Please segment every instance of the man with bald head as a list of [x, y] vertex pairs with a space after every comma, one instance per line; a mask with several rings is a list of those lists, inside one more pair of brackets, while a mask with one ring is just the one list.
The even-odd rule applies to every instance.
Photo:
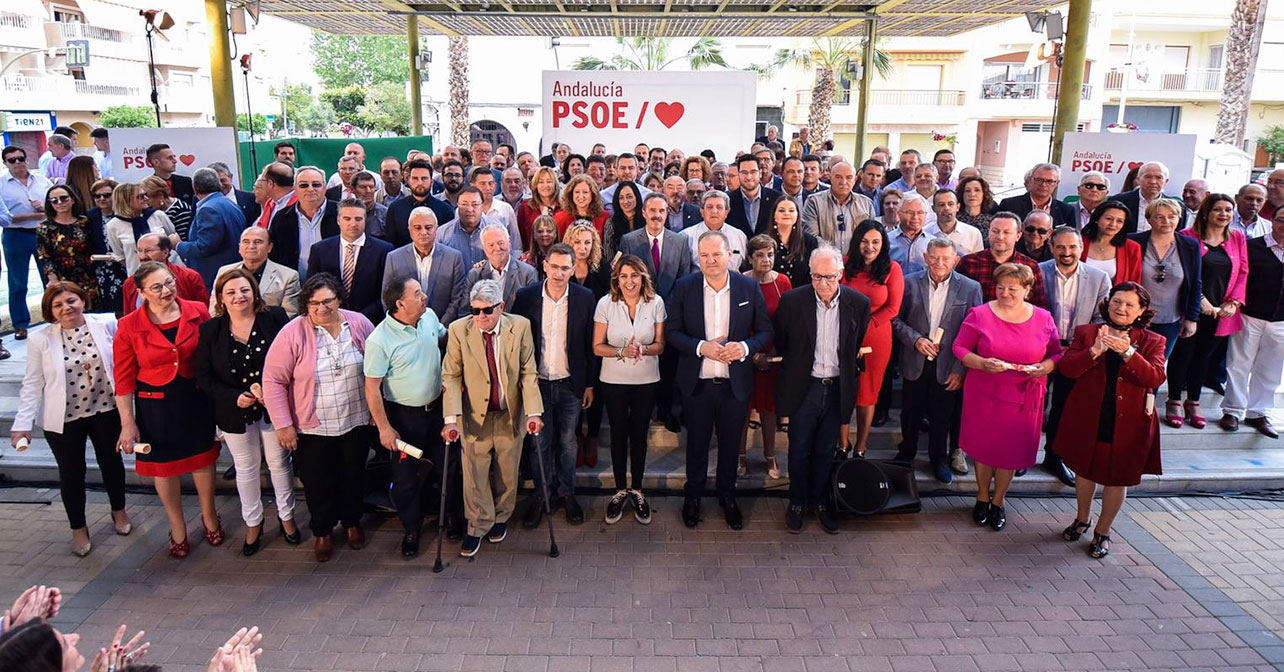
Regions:
[[[267, 306], [279, 306], [292, 318], [299, 313], [298, 301], [300, 293], [300, 283], [297, 270], [272, 261], [268, 258], [272, 248], [272, 244], [267, 230], [260, 227], [252, 226], [242, 231], [239, 241], [238, 251], [242, 261], [224, 265], [218, 269], [217, 276], [236, 268], [243, 268], [252, 273], [258, 283], [261, 294]], [[210, 298], [211, 311], [216, 299]]]
[[[1187, 181], [1183, 187], [1181, 200], [1187, 212], [1187, 216], [1183, 226], [1188, 226], [1193, 214], [1197, 212], [1209, 193], [1209, 189], [1206, 180], [1199, 178], [1194, 178]], [[1284, 171], [1275, 171], [1280, 173], [1278, 188], [1281, 196], [1281, 202], [1284, 203]], [[1268, 198], [1260, 216], [1266, 217], [1265, 210], [1272, 207], [1270, 198], [1271, 190], [1270, 181], [1268, 177]]]
[[[481, 280], [497, 280], [502, 288], [505, 305], [512, 306], [519, 289], [538, 282], [537, 273], [533, 267], [513, 257], [510, 234], [508, 230], [499, 224], [490, 224], [482, 227], [480, 231], [481, 242], [485, 255], [485, 262], [468, 272], [464, 283], [468, 291]], [[458, 317], [467, 317], [467, 307], [462, 307]]]
[[873, 217], [874, 209], [873, 201], [867, 197], [855, 192], [856, 180], [856, 170], [850, 163], [839, 163], [830, 169], [830, 189], [812, 195], [807, 198], [801, 215], [803, 230], [819, 239], [828, 241], [842, 251], [847, 251], [854, 228], [865, 220]]
[[[1284, 169], [1276, 169], [1267, 175], [1265, 184], [1267, 192], [1267, 198], [1259, 214], [1268, 220], [1272, 220], [1277, 209], [1284, 206]], [[1207, 195], [1207, 187], [1205, 183], [1204, 188], [1204, 194]]]
[[[344, 153], [344, 157], [352, 157], [356, 162], [358, 172], [367, 172], [375, 177], [377, 190], [383, 186], [380, 176], [373, 171], [367, 169], [365, 164], [366, 158], [366, 152], [361, 144], [354, 142], [350, 142], [345, 146]], [[336, 172], [329, 180], [326, 185], [327, 190], [344, 184], [339, 172]]]
[[[178, 298], [206, 303], [210, 302], [210, 294], [200, 274], [193, 269], [173, 263], [174, 258], [172, 240], [158, 233], [149, 233], [140, 237], [137, 242], [138, 262], [153, 261], [165, 264], [174, 276], [176, 283], [175, 291]], [[129, 312], [142, 305], [143, 299], [132, 278], [128, 277], [122, 286], [122, 302], [125, 312]]]
[[434, 212], [428, 207], [417, 207], [410, 212], [408, 226], [411, 242], [390, 252], [386, 258], [383, 285], [398, 277], [413, 277], [418, 279], [425, 294], [428, 306], [443, 324], [448, 324], [465, 308], [467, 301], [465, 279], [467, 270], [464, 266], [462, 256], [457, 250], [438, 242], [439, 222]]
[[1165, 164], [1157, 161], [1144, 163], [1138, 170], [1135, 189], [1115, 195], [1111, 199], [1120, 201], [1128, 208], [1128, 217], [1123, 232], [1127, 234], [1149, 230], [1150, 226], [1144, 216], [1147, 206], [1153, 201], [1163, 197], [1176, 198], [1176, 196], [1165, 194], [1164, 190], [1169, 180], [1169, 170]]
[[1050, 243], [1050, 239], [1053, 229], [1051, 217], [1044, 211], [1033, 211], [1024, 218], [1022, 236], [1015, 246], [1016, 251], [1040, 263], [1053, 259], [1053, 253]]
[[668, 206], [666, 224], [666, 228], [673, 231], [679, 232], [701, 221], [702, 217], [700, 208], [686, 201], [687, 182], [677, 175], [668, 177], [663, 184], [663, 195]]

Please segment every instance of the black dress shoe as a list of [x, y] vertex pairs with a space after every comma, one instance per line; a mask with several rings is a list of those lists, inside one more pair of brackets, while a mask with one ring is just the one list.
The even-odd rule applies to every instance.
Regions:
[[682, 511], [682, 519], [685, 526], [689, 528], [695, 528], [698, 524], [700, 520], [700, 498], [687, 496], [684, 500]]
[[1027, 472], [1029, 470], [1025, 469], [1017, 469], [1014, 473], [1014, 477], [1020, 477], [1024, 476]]
[[676, 434], [681, 433], [682, 427], [679, 421], [675, 418], [671, 417], [664, 422], [665, 430]]
[[412, 558], [418, 555], [420, 548], [420, 541], [419, 534], [414, 532], [407, 532], [403, 537], [401, 544], [401, 551], [404, 558]]
[[527, 501], [527, 505], [525, 514], [522, 519], [521, 526], [525, 529], [532, 529], [538, 526], [542, 522], [543, 514], [543, 502], [534, 497], [530, 497]]
[[566, 496], [563, 501], [563, 505], [565, 509], [565, 514], [567, 522], [574, 525], [578, 525], [584, 523], [584, 512], [580, 505], [574, 496]]
[[1278, 439], [1279, 435], [1267, 417], [1263, 416], [1256, 418], [1245, 418], [1243, 424], [1247, 425], [1262, 434], [1272, 439]]
[[293, 545], [297, 545], [301, 543], [301, 531], [296, 527], [295, 533], [291, 535], [285, 530], [284, 521], [278, 519], [281, 536], [287, 544]]
[[1006, 519], [1004, 507], [990, 504], [988, 512], [988, 521], [989, 525], [993, 530], [998, 531], [1002, 530], [1006, 524]]
[[720, 505], [724, 512], [726, 521], [729, 527], [734, 530], [741, 530], [743, 527], [743, 515], [738, 506], [734, 498], [728, 497], [720, 498]]
[[826, 504], [818, 504], [816, 507], [817, 518], [822, 528], [826, 533], [833, 534], [838, 534], [840, 530], [837, 520], [833, 513]]
[[1067, 487], [1075, 487], [1075, 476], [1066, 466], [1063, 461], [1059, 459], [1048, 460], [1043, 463], [1043, 467]]
[[792, 533], [797, 534], [801, 532], [803, 527], [804, 521], [803, 517], [804, 509], [801, 505], [789, 505], [786, 510], [785, 522], [787, 530]]
[[1214, 382], [1208, 382], [1204, 384], [1206, 387], [1220, 396], [1225, 396], [1225, 392], [1224, 385], [1220, 383]]
[[463, 539], [465, 535], [465, 523], [462, 519], [454, 518], [448, 518], [446, 524], [446, 535], [449, 540], [454, 541], [459, 541]]
[[948, 464], [944, 460], [934, 462], [932, 465], [933, 474], [938, 481], [945, 484], [950, 484], [953, 480], [953, 474]]
[[916, 453], [906, 452], [902, 450], [898, 450], [892, 461], [895, 462], [907, 465], [912, 465]]
[[989, 520], [989, 512], [990, 506], [989, 502], [976, 501], [972, 513], [972, 518], [975, 524], [979, 526], [983, 526], [987, 524]]
[[11, 353], [0, 343], [0, 360], [10, 359]]

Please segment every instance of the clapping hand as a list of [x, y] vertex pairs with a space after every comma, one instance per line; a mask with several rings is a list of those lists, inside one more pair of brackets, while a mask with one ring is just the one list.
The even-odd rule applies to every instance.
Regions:
[[109, 648], [101, 648], [91, 664], [91, 672], [116, 672], [141, 659], [146, 653], [150, 646], [150, 642], [139, 643], [145, 633], [140, 631], [126, 643], [122, 645], [121, 641], [126, 631], [126, 624], [121, 624], [113, 637]]
[[1108, 326], [1100, 325], [1097, 331], [1096, 338], [1090, 349], [1090, 352], [1094, 359], [1100, 357], [1109, 347], [1108, 341], [1109, 335]]
[[0, 619], [0, 630], [7, 632], [12, 628], [35, 619], [52, 619], [57, 615], [61, 600], [61, 591], [57, 588], [40, 585], [30, 587], [17, 598], [11, 608], [5, 611]]
[[262, 635], [257, 626], [249, 628], [241, 628], [231, 638], [215, 651], [207, 667], [207, 672], [256, 672], [256, 666], [254, 660], [263, 652], [258, 646], [262, 639]]
[[1106, 347], [1121, 355], [1131, 346], [1131, 341], [1128, 335], [1116, 336], [1108, 331], [1104, 336]]

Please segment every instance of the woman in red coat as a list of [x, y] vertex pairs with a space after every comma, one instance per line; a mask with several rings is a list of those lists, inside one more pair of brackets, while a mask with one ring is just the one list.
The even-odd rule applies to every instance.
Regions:
[[120, 319], [114, 342], [114, 369], [116, 404], [122, 423], [117, 449], [132, 454], [139, 443], [150, 444], [150, 452], [136, 454], [136, 474], [152, 478], [170, 524], [169, 553], [176, 558], [186, 557], [190, 550], [182, 504], [180, 476], [191, 473], [197, 489], [207, 543], [220, 546], [225, 536], [214, 505], [215, 466], [220, 446], [215, 440], [212, 404], [196, 386], [195, 355], [199, 341], [199, 325], [210, 318], [206, 304], [178, 299], [174, 275], [164, 263], [145, 261], [132, 276], [144, 299], [143, 306]]
[[1148, 292], [1136, 282], [1115, 284], [1100, 310], [1106, 324], [1086, 324], [1075, 329], [1072, 344], [1057, 366], [1060, 372], [1075, 382], [1066, 405], [1054, 448], [1076, 475], [1077, 518], [1062, 534], [1067, 541], [1077, 541], [1091, 526], [1091, 507], [1097, 485], [1103, 485], [1102, 508], [1089, 549], [1092, 558], [1108, 556], [1111, 526], [1122, 506], [1128, 487], [1139, 483], [1143, 474], [1161, 474], [1160, 436], [1153, 392], [1165, 379], [1165, 338], [1146, 329], [1154, 313]]
[[523, 201], [516, 209], [522, 249], [529, 249], [533, 234], [533, 227], [535, 220], [542, 216], [554, 216], [561, 208], [556, 173], [552, 168], [542, 167], [537, 169], [531, 180], [530, 197]]
[[1142, 251], [1139, 243], [1131, 239], [1123, 232], [1129, 212], [1122, 202], [1113, 200], [1099, 205], [1094, 211], [1082, 231], [1084, 246], [1081, 258], [1083, 262], [1106, 272], [1115, 284], [1126, 282], [1141, 283]]
[[[844, 271], [844, 283], [867, 297], [870, 301], [871, 315], [861, 348], [871, 348], [864, 356], [864, 372], [860, 377], [856, 405], [857, 429], [855, 449], [858, 456], [864, 456], [877, 402], [892, 355], [892, 319], [899, 313], [904, 293], [904, 282], [902, 270], [897, 262], [891, 260], [888, 235], [881, 225], [873, 220], [867, 220], [856, 227], [851, 238]], [[848, 423], [843, 423], [840, 432], [840, 447], [845, 453], [848, 445]]]

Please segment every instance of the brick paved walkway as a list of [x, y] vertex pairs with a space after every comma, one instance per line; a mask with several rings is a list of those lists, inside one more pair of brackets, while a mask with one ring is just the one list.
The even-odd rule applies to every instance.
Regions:
[[[1002, 534], [971, 526], [967, 498], [928, 499], [923, 514], [844, 521], [844, 533], [831, 538], [812, 524], [802, 536], [789, 536], [780, 525], [783, 499], [744, 501], [749, 522], [742, 533], [728, 531], [709, 502], [701, 529], [689, 531], [677, 519], [678, 498], [655, 498], [655, 523], [645, 528], [628, 519], [613, 527], [600, 523], [603, 499], [593, 498], [585, 526], [557, 525], [562, 558], [549, 559], [546, 531], [516, 531], [500, 546], [487, 544], [471, 562], [451, 551], [444, 574], [431, 574], [431, 552], [407, 563], [397, 555], [398, 525], [390, 520], [371, 524], [370, 547], [358, 553], [342, 548], [326, 566], [311, 561], [309, 538], [301, 548], [288, 547], [269, 529], [262, 553], [250, 560], [240, 556], [239, 504], [223, 496], [219, 506], [231, 537], [223, 548], [194, 544], [192, 556], [179, 563], [163, 554], [166, 526], [154, 496], [131, 494], [130, 511], [139, 528], [128, 539], [112, 536], [104, 495], [91, 495], [90, 518], [96, 550], [86, 560], [72, 558], [57, 491], [0, 489], [0, 591], [8, 600], [30, 582], [56, 583], [69, 594], [59, 626], [86, 636], [85, 648], [102, 645], [119, 622], [147, 630], [154, 647], [148, 659], [169, 671], [202, 669], [212, 649], [240, 625], [259, 624], [266, 632], [262, 670], [485, 670], [672, 671], [1061, 670], [1284, 670], [1284, 650], [1278, 637], [1284, 566], [1280, 561], [1284, 505], [1214, 499], [1134, 499], [1119, 522], [1110, 558], [1099, 562], [1057, 536], [1074, 513], [1069, 499], [1009, 500], [1009, 526]], [[10, 502], [54, 499], [53, 506]]]

